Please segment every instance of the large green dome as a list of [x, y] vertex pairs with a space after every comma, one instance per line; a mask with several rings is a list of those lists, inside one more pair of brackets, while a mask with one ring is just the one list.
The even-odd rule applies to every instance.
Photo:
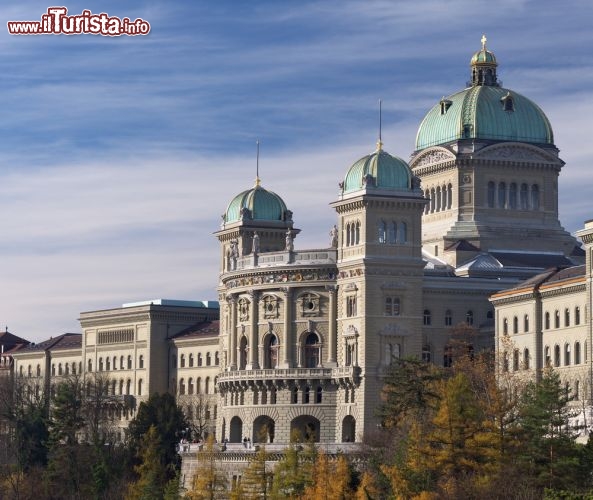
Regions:
[[260, 186], [258, 178], [254, 187], [250, 189], [246, 190], [235, 196], [228, 206], [224, 216], [224, 223], [231, 223], [246, 219], [254, 220], [279, 221], [286, 220], [289, 212], [282, 198], [275, 193], [267, 190]]
[[482, 37], [482, 49], [474, 54], [470, 61], [471, 71], [471, 86], [448, 97], [443, 97], [426, 115], [420, 125], [416, 139], [416, 151], [438, 145], [442, 145], [462, 139], [477, 139], [499, 141], [510, 141], [553, 145], [553, 132], [549, 121], [543, 111], [532, 101], [518, 93], [500, 86], [496, 74], [497, 62], [494, 54], [485, 48], [486, 38]]
[[354, 163], [349, 169], [345, 177], [343, 185], [343, 194], [359, 190], [365, 187], [372, 187], [378, 189], [412, 189], [412, 173], [408, 165], [403, 159], [393, 156], [382, 150], [380, 142], [376, 151], [363, 157]]

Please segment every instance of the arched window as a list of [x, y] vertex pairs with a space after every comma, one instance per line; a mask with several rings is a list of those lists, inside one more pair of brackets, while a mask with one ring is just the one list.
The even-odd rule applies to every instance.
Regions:
[[423, 313], [423, 323], [426, 327], [427, 326], [431, 325], [431, 314], [430, 310], [426, 309], [425, 309]]
[[312, 332], [307, 335], [305, 339], [304, 354], [304, 368], [316, 368], [320, 363], [321, 358], [320, 354], [321, 346], [319, 338], [315, 333]]
[[141, 396], [142, 394], [143, 385], [143, 381], [144, 380], [140, 379], [138, 381], [138, 396]]
[[529, 332], [529, 317], [528, 315], [524, 315], [524, 331], [525, 333]]
[[132, 356], [130, 355], [128, 355], [127, 362], [127, 367], [128, 369], [132, 369]]
[[125, 359], [123, 355], [121, 356], [120, 357], [120, 369], [125, 369]]
[[519, 370], [520, 358], [520, 354], [518, 349], [514, 349], [513, 356], [513, 371], [517, 371]]
[[292, 388], [291, 393], [291, 404], [297, 404], [298, 402], [298, 389], [296, 386]]
[[207, 352], [206, 355], [206, 366], [210, 366], [211, 364], [211, 356], [210, 352]]
[[37, 364], [36, 369], [36, 376], [39, 377], [41, 376], [41, 368], [39, 364]]
[[500, 182], [498, 186], [498, 207], [501, 208], [506, 208], [506, 186], [505, 182]]
[[516, 334], [518, 333], [518, 318], [519, 317], [515, 316], [513, 318], [513, 333]]
[[487, 206], [490, 208], [494, 208], [495, 204], [495, 194], [496, 190], [495, 183], [491, 181], [489, 183], [488, 181], [487, 192]]
[[544, 322], [545, 326], [545, 329], [550, 329], [550, 313], [548, 312], [545, 313], [545, 318]]
[[99, 371], [103, 371], [103, 359], [101, 356], [99, 359]]
[[193, 353], [190, 353], [188, 359], [188, 363], [189, 367], [193, 367], [194, 365], [194, 357]]
[[430, 194], [428, 190], [426, 190], [424, 194], [424, 195], [427, 201], [428, 199], [429, 201], [425, 206], [424, 213], [427, 214], [429, 213], [430, 207]]
[[378, 242], [381, 243], [386, 243], [387, 241], [387, 227], [385, 221], [381, 220], [377, 223]]
[[393, 221], [389, 223], [388, 234], [388, 240], [390, 244], [395, 244], [397, 240], [397, 223]]
[[436, 198], [435, 205], [436, 211], [440, 211], [441, 210], [442, 202], [441, 191], [441, 187], [439, 186], [437, 186], [436, 191]]
[[119, 394], [122, 395], [124, 394], [124, 380], [122, 379], [120, 379], [119, 384]]
[[430, 193], [430, 211], [432, 214], [435, 210], [435, 204], [436, 198], [435, 189], [433, 188], [431, 188]]
[[512, 210], [517, 208], [517, 184], [513, 182], [513, 183], [510, 184], [509, 189], [509, 206]]
[[447, 209], [451, 209], [452, 205], [452, 184], [448, 184], [447, 189]]
[[143, 355], [140, 355], [138, 361], [138, 365], [140, 369], [144, 368], [144, 359]]
[[575, 365], [577, 365], [581, 363], [581, 351], [580, 342], [575, 342], [574, 351], [574, 361]]
[[239, 370], [245, 370], [247, 363], [247, 356], [249, 347], [248, 346], [248, 342], [246, 336], [242, 336], [239, 343]]
[[126, 382], [126, 395], [130, 395], [131, 393], [131, 381], [129, 378]]
[[423, 362], [430, 363], [432, 359], [432, 352], [430, 344], [424, 344], [422, 350], [422, 358], [421, 358]]
[[570, 366], [571, 362], [571, 349], [570, 344], [566, 343], [564, 347], [564, 366]]
[[520, 193], [520, 207], [523, 211], [528, 209], [528, 186], [526, 183], [522, 183], [524, 184], [521, 184]]
[[578, 307], [575, 307], [575, 325], [580, 325], [580, 307], [576, 306]]
[[350, 229], [351, 225], [349, 222], [347, 225], [346, 223], [346, 245], [347, 247], [351, 245], [351, 233]]
[[452, 326], [452, 311], [450, 310], [446, 310], [445, 315], [445, 326]]
[[273, 369], [278, 366], [278, 362], [279, 344], [277, 336], [275, 334], [271, 334], [266, 338], [264, 342], [265, 348], [265, 352], [264, 367], [268, 369]]
[[202, 354], [200, 353], [198, 353], [197, 357], [197, 361], [198, 367], [201, 367], [203, 365]]
[[200, 394], [202, 390], [201, 383], [201, 377], [198, 377], [196, 380], [196, 394]]
[[182, 354], [180, 356], [180, 366], [181, 368], [185, 367], [185, 356], [186, 355]]
[[190, 377], [188, 380], [188, 385], [187, 392], [188, 390], [188, 395], [193, 395], [194, 393], [194, 385], [193, 378]]
[[559, 345], [555, 345], [554, 350], [554, 365], [555, 367], [559, 367], [560, 365], [560, 347]]
[[181, 378], [179, 381], [179, 394], [181, 395], [185, 395], [186, 388], [185, 387], [185, 382], [184, 378]]
[[574, 398], [575, 400], [579, 400], [580, 398], [580, 382], [581, 381], [577, 380], [575, 382], [574, 388], [575, 386], [574, 393]]
[[217, 352], [215, 352], [215, 365], [218, 366], [220, 361], [219, 360], [219, 353]]
[[569, 327], [570, 325], [570, 312], [568, 308], [566, 308], [564, 314], [564, 325], [565, 327]]
[[527, 348], [524, 349], [523, 358], [523, 365], [525, 370], [531, 369], [530, 368], [530, 356], [529, 349]]
[[205, 394], [210, 394], [210, 377], [206, 377], [205, 382]]
[[550, 350], [549, 346], [545, 346], [544, 351], [544, 365], [547, 367], [551, 366], [551, 359]]
[[533, 184], [531, 188], [531, 209], [534, 210], [539, 210], [540, 204], [539, 188], [537, 184]]
[[308, 404], [310, 401], [310, 388], [311, 387], [307, 386], [304, 388], [303, 397], [303, 404]]
[[399, 243], [403, 243], [402, 244], [407, 242], [407, 223], [405, 222], [401, 222], [400, 224], [399, 239]]
[[472, 326], [474, 321], [474, 315], [472, 310], [468, 310], [466, 314], [466, 323], [470, 326]]
[[[92, 372], [92, 360], [90, 359], [88, 359], [87, 368], [87, 370], [89, 373]], [[54, 375], [54, 373], [51, 374]]]
[[554, 323], [556, 329], [559, 329], [560, 327], [560, 313], [557, 309], [555, 312], [555, 316]]
[[315, 403], [318, 404], [322, 403], [323, 391], [322, 387], [320, 386], [318, 386], [316, 390], [316, 396]]
[[508, 320], [509, 319], [505, 318], [503, 320], [503, 334], [506, 335], [508, 334]]

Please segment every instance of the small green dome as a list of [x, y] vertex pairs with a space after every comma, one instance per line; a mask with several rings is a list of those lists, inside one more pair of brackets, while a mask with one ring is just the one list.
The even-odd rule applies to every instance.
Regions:
[[378, 149], [374, 152], [361, 158], [350, 167], [345, 177], [343, 184], [343, 193], [347, 193], [359, 190], [365, 187], [372, 187], [376, 189], [412, 189], [412, 173], [407, 163], [402, 159], [391, 155], [381, 149], [381, 144], [379, 141]]
[[483, 64], [492, 64], [497, 65], [496, 57], [493, 53], [484, 48], [474, 53], [470, 61], [470, 65]]
[[224, 216], [224, 223], [231, 223], [246, 219], [253, 220], [280, 221], [286, 220], [289, 213], [283, 200], [275, 193], [267, 190], [260, 186], [258, 178], [254, 187], [250, 189], [246, 190], [234, 197], [228, 206]]

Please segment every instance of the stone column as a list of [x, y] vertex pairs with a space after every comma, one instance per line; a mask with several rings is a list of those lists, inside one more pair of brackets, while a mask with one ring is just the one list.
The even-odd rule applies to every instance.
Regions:
[[237, 299], [236, 295], [231, 295], [228, 299], [229, 315], [229, 326], [227, 348], [230, 356], [228, 369], [233, 370], [237, 370], [237, 352], [236, 329], [237, 305]]
[[336, 286], [331, 285], [326, 287], [326, 289], [329, 293], [329, 307], [328, 330], [327, 359], [326, 366], [331, 367], [337, 366], [337, 303], [336, 299], [337, 295], [336, 290], [337, 292]]
[[284, 341], [280, 343], [282, 348], [281, 355], [282, 357], [279, 363], [279, 368], [290, 368], [292, 364], [290, 356], [291, 356], [290, 347], [292, 328], [292, 319], [291, 315], [292, 303], [292, 295], [291, 290], [288, 286], [282, 289], [284, 297]]
[[258, 319], [259, 303], [259, 292], [255, 291], [250, 291], [250, 297], [251, 301], [250, 306], [251, 332], [250, 330], [249, 350], [247, 364], [247, 369], [259, 369], [258, 354], [259, 349], [258, 342], [258, 325], [259, 317]]

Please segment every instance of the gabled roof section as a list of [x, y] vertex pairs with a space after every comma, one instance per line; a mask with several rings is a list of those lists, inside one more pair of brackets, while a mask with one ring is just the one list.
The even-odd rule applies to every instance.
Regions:
[[511, 251], [497, 250], [493, 250], [489, 253], [500, 262], [503, 267], [522, 267], [548, 269], [554, 267], [569, 267], [574, 265], [567, 257], [562, 254], [550, 253], [542, 253], [532, 252], [534, 253]]
[[187, 328], [178, 333], [171, 338], [175, 339], [189, 339], [193, 338], [214, 337], [219, 335], [220, 326], [218, 320], [214, 321], [206, 321], [198, 323]]
[[463, 240], [458, 240], [445, 248], [445, 251], [450, 251], [454, 250], [459, 251], [470, 251], [479, 252], [480, 249], [466, 240], [462, 239]]

